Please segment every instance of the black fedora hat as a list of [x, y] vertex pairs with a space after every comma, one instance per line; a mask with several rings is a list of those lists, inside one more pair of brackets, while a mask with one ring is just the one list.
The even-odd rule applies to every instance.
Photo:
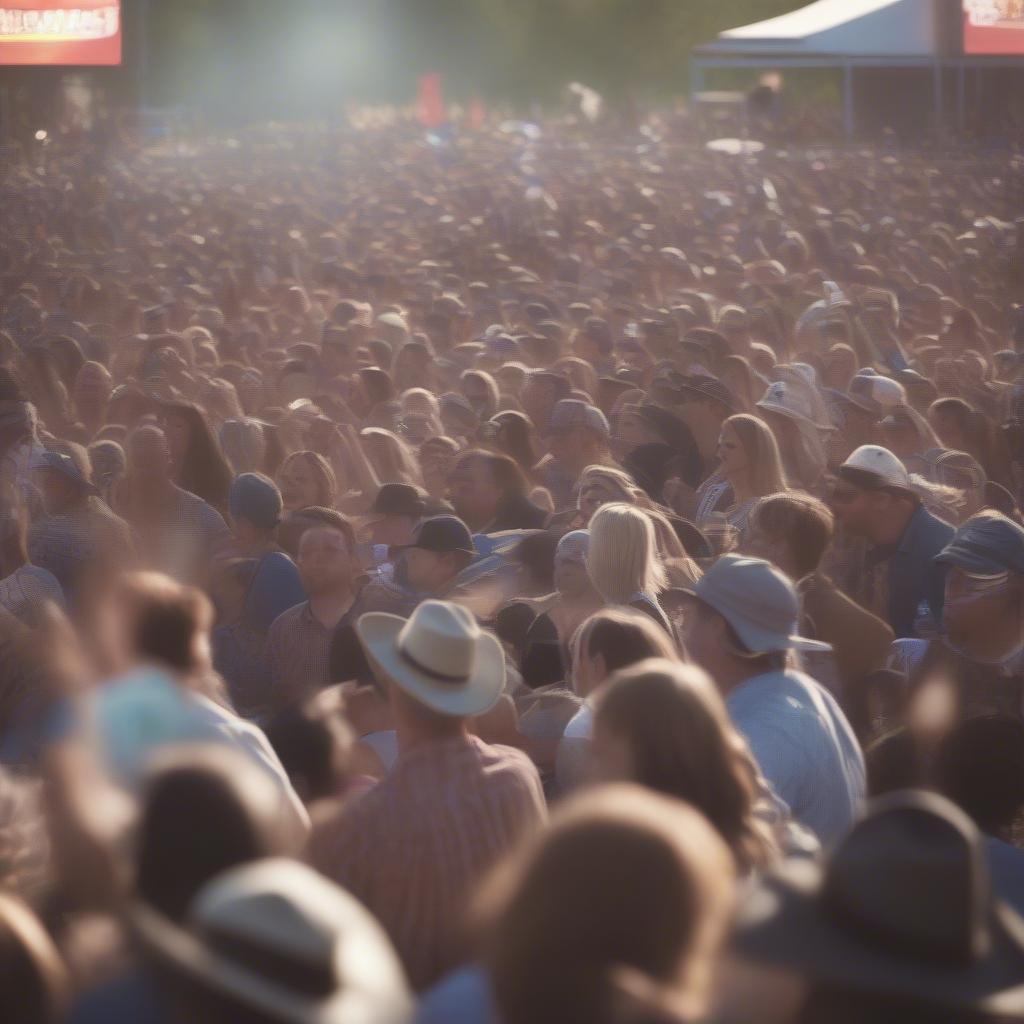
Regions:
[[794, 861], [764, 879], [741, 907], [734, 936], [735, 950], [748, 958], [793, 970], [810, 979], [861, 993], [912, 1000], [992, 1014], [1017, 1015], [1024, 1011], [1024, 919], [992, 896], [983, 839], [974, 824], [953, 804], [937, 794], [906, 790], [880, 798], [833, 852], [823, 868], [808, 861]]

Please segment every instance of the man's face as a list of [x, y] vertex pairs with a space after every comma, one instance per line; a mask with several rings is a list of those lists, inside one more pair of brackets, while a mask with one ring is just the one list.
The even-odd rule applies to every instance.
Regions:
[[169, 448], [166, 437], [161, 429], [154, 426], [144, 426], [135, 431], [131, 436], [127, 452], [129, 472], [138, 479], [157, 481], [166, 481], [170, 476], [171, 461]]
[[957, 566], [952, 566], [946, 575], [943, 620], [946, 633], [953, 645], [971, 657], [990, 663], [1000, 663], [1018, 652], [1024, 643], [1024, 620], [1022, 616], [1022, 596], [1024, 592], [1024, 578], [1011, 574], [1001, 578], [981, 577], [969, 574]]
[[875, 507], [877, 495], [873, 492], [857, 487], [843, 480], [837, 480], [829, 496], [829, 504], [837, 521], [846, 533], [852, 536], [867, 536], [874, 520]]
[[412, 540], [416, 520], [406, 516], [386, 515], [370, 523], [367, 528], [369, 539], [372, 544], [398, 547], [408, 545]]
[[554, 584], [558, 592], [564, 596], [572, 598], [579, 597], [586, 593], [591, 587], [589, 576], [584, 562], [578, 559], [560, 558], [556, 557], [554, 565]]
[[546, 421], [555, 403], [554, 389], [550, 383], [533, 378], [527, 378], [520, 397], [525, 412], [535, 423], [542, 423]]
[[351, 588], [353, 573], [353, 560], [346, 536], [337, 529], [322, 526], [308, 528], [303, 534], [299, 543], [297, 563], [305, 590], [311, 595]]
[[750, 524], [742, 546], [742, 552], [752, 557], [760, 558], [772, 563], [792, 577], [794, 573], [791, 568], [793, 562], [790, 541], [781, 534], [774, 534], [764, 530], [755, 521]]
[[451, 499], [458, 516], [472, 526], [482, 525], [494, 518], [503, 495], [484, 460], [476, 458], [463, 461], [452, 475], [450, 486]]
[[405, 567], [405, 583], [413, 590], [420, 593], [431, 593], [436, 591], [452, 578], [452, 565], [450, 556], [414, 547], [406, 549], [402, 554]]
[[687, 652], [694, 662], [704, 667], [713, 666], [715, 654], [721, 649], [724, 639], [724, 620], [716, 613], [694, 600], [691, 607], [686, 609], [684, 620], [683, 639]]
[[34, 477], [40, 491], [46, 513], [50, 515], [59, 514], [73, 504], [78, 494], [78, 489], [62, 472], [49, 468], [45, 468], [34, 471]]

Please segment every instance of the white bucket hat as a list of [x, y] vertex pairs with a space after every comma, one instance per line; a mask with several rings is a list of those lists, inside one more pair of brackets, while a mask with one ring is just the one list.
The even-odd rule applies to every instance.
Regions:
[[757, 654], [789, 650], [808, 652], [826, 652], [832, 650], [831, 645], [798, 636], [799, 604], [796, 592], [790, 580], [767, 561], [735, 554], [728, 554], [721, 557], [696, 584], [691, 593], [722, 616], [730, 625], [748, 651]]
[[820, 424], [815, 421], [813, 408], [809, 398], [787, 381], [774, 381], [769, 386], [760, 400], [756, 403], [759, 408], [777, 413], [799, 423], [822, 430], [829, 430], [830, 426]]
[[505, 661], [501, 644], [494, 635], [481, 629], [470, 611], [450, 602], [428, 600], [419, 605], [408, 620], [388, 613], [372, 612], [361, 615], [355, 628], [373, 666], [403, 691], [432, 710], [449, 716], [468, 717], [482, 714], [491, 709], [499, 699], [505, 685]]
[[132, 919], [143, 944], [173, 969], [238, 1002], [293, 1024], [400, 1024], [409, 1018], [413, 1004], [400, 963], [383, 929], [357, 900], [310, 868], [292, 859], [272, 858], [233, 867], [206, 884], [193, 901], [184, 927], [143, 904], [135, 908]]

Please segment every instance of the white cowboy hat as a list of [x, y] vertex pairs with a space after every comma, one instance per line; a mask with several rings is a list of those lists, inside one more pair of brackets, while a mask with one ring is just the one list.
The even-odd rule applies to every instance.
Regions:
[[494, 635], [481, 629], [468, 609], [449, 602], [428, 600], [419, 605], [408, 620], [388, 613], [372, 612], [360, 616], [355, 628], [373, 666], [407, 694], [431, 709], [445, 715], [468, 717], [483, 714], [496, 704], [505, 685], [505, 661], [501, 644]]
[[194, 979], [240, 1003], [292, 1024], [397, 1024], [407, 1021], [413, 1005], [399, 960], [382, 928], [357, 900], [307, 866], [295, 860], [274, 858], [248, 863], [226, 871], [206, 884], [195, 897], [183, 926], [141, 903], [133, 909], [132, 920], [137, 934], [152, 953], [178, 973]]

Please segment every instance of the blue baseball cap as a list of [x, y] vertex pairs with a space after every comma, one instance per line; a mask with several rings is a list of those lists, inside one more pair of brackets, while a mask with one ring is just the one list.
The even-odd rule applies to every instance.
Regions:
[[245, 519], [259, 528], [270, 529], [278, 524], [283, 506], [281, 494], [275, 483], [263, 474], [251, 472], [247, 472], [236, 477], [232, 483], [229, 495], [229, 511], [233, 519]]

